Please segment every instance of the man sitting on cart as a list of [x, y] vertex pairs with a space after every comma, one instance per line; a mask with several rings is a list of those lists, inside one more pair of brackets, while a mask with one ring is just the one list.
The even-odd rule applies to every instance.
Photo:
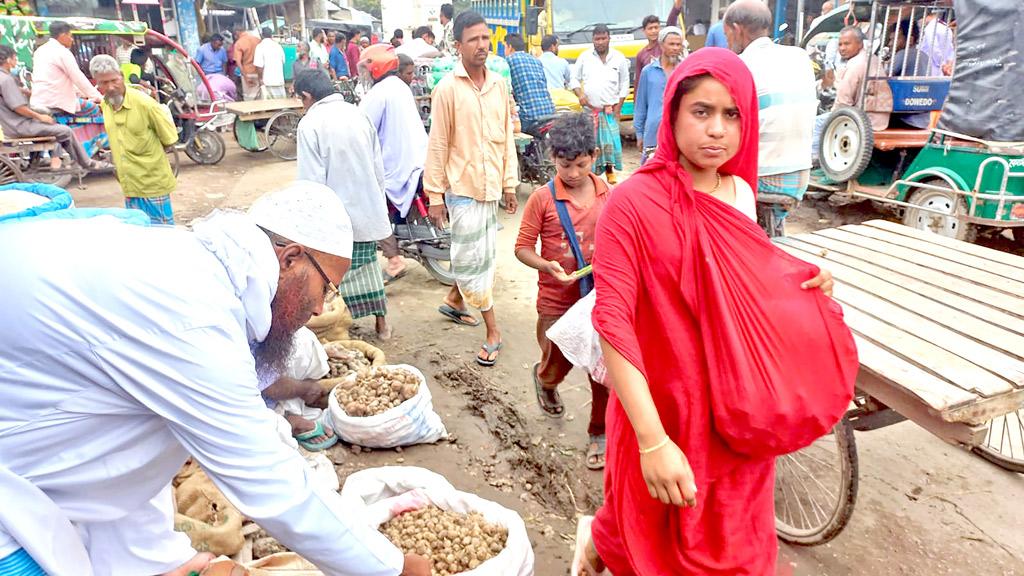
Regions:
[[52, 113], [63, 113], [71, 115], [94, 116], [100, 114], [98, 105], [103, 97], [81, 70], [75, 57], [70, 49], [74, 43], [71, 24], [61, 21], [53, 21], [49, 27], [50, 39], [36, 50], [33, 55], [33, 82], [30, 103], [33, 108]]
[[[20, 138], [53, 137], [67, 152], [74, 161], [87, 170], [110, 170], [111, 164], [104, 162], [93, 161], [74, 136], [69, 126], [56, 123], [52, 116], [40, 113], [31, 108], [28, 101], [10, 72], [13, 67], [17, 65], [17, 55], [10, 46], [0, 44], [0, 125], [6, 138]], [[57, 169], [61, 164], [59, 156], [54, 155], [51, 167]]]

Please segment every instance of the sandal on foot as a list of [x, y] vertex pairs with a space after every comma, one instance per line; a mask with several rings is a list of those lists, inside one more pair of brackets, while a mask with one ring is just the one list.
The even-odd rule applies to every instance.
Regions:
[[409, 268], [407, 267], [400, 270], [397, 274], [392, 275], [386, 271], [386, 270], [382, 272], [383, 276], [383, 281], [385, 286], [389, 285], [393, 282], [406, 276], [409, 272]]
[[304, 433], [298, 434], [293, 436], [296, 441], [306, 450], [312, 452], [322, 451], [332, 446], [337, 443], [338, 439], [336, 434], [329, 436], [327, 440], [319, 442], [312, 442], [311, 439], [327, 435], [323, 424], [320, 420], [316, 420], [314, 429]]
[[480, 366], [491, 367], [495, 365], [498, 358], [495, 356], [493, 360], [489, 358], [499, 352], [503, 347], [503, 342], [499, 342], [496, 344], [489, 344], [485, 342], [485, 343], [481, 345], [481, 349], [485, 352], [487, 358], [483, 358], [478, 354], [476, 357], [476, 361]]
[[586, 555], [586, 549], [591, 540], [591, 528], [594, 518], [593, 516], [582, 516], [579, 520], [577, 526], [575, 548], [571, 569], [571, 576], [611, 576], [611, 574], [607, 569], [599, 573], [588, 561]]
[[589, 441], [585, 463], [586, 467], [591, 470], [602, 470], [605, 466], [606, 442], [606, 437], [603, 433], [602, 435], [589, 435]]
[[564, 413], [564, 405], [557, 390], [552, 390], [552, 395], [555, 400], [551, 403], [542, 384], [539, 379], [538, 372], [540, 362], [533, 364], [532, 371], [533, 380], [535, 387], [535, 392], [538, 403], [545, 415], [551, 418], [561, 418]]
[[[465, 309], [459, 310], [447, 304], [445, 304], [438, 308], [439, 312], [454, 322], [466, 326], [475, 327], [479, 325], [479, 320], [477, 320], [471, 315], [469, 311]], [[467, 317], [471, 320], [466, 320]]]

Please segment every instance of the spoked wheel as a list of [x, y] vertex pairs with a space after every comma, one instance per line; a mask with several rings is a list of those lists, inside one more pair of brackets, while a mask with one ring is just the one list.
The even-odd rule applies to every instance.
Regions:
[[994, 419], [989, 424], [989, 428], [983, 444], [973, 449], [975, 453], [989, 461], [1007, 470], [1024, 474], [1024, 408]]
[[874, 147], [873, 132], [869, 119], [862, 110], [850, 107], [844, 107], [833, 111], [827, 119], [820, 139], [820, 166], [827, 177], [839, 184], [859, 177], [869, 165]]
[[202, 165], [211, 165], [216, 164], [222, 160], [225, 154], [225, 144], [223, 139], [218, 133], [208, 130], [198, 130], [193, 136], [186, 145], [184, 150], [186, 155], [195, 162]]
[[24, 181], [23, 173], [19, 167], [6, 155], [0, 155], [0, 185], [10, 184]]
[[266, 139], [268, 148], [274, 155], [284, 160], [295, 160], [297, 156], [297, 135], [298, 125], [301, 118], [297, 112], [287, 110], [278, 113], [270, 118], [265, 128]]
[[809, 546], [826, 543], [839, 534], [851, 517], [856, 499], [858, 484], [858, 463], [853, 430], [844, 416], [831, 432], [800, 451], [776, 458], [775, 501], [776, 531], [779, 538], [791, 544]]
[[903, 219], [903, 225], [963, 241], [972, 242], [976, 236], [977, 228], [957, 218], [956, 215], [966, 213], [966, 204], [963, 198], [951, 189], [945, 181], [938, 178], [922, 182], [930, 188], [919, 188], [910, 195], [907, 203], [939, 211], [943, 214], [907, 207]]

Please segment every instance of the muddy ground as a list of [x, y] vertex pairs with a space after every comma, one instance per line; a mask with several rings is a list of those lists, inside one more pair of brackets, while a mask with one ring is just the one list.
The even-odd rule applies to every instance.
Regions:
[[[485, 370], [471, 362], [483, 338], [483, 329], [457, 326], [436, 313], [445, 289], [419, 267], [388, 289], [390, 316], [396, 337], [387, 343], [373, 342], [387, 353], [389, 361], [416, 364], [428, 377], [436, 408], [455, 439], [399, 451], [356, 452], [344, 445], [329, 451], [342, 479], [356, 469], [393, 464], [424, 466], [446, 476], [456, 486], [519, 511], [527, 522], [537, 558], [536, 573], [542, 576], [568, 574], [576, 515], [593, 512], [601, 500], [601, 475], [583, 467], [590, 393], [585, 377], [574, 372], [561, 390], [568, 409], [564, 420], [544, 418], [534, 399], [529, 371], [538, 354], [534, 336], [536, 275], [516, 261], [512, 252], [519, 217], [501, 214], [500, 252], [495, 306], [506, 343], [497, 367]], [[912, 423], [906, 422], [857, 436], [860, 486], [856, 509], [846, 530], [829, 544], [808, 549], [781, 544], [778, 574], [831, 576], [937, 574], [972, 575], [1024, 574], [1024, 476], [1008, 473], [956, 447], [951, 447]], [[250, 154], [230, 143], [227, 157], [216, 167], [199, 167], [183, 157], [179, 189], [172, 199], [179, 224], [217, 207], [245, 208], [256, 196], [293, 180], [296, 164], [276, 160], [268, 154]], [[789, 222], [789, 234], [886, 216], [866, 204], [834, 208], [824, 201], [806, 202]], [[119, 206], [122, 200], [115, 181], [109, 178], [90, 178], [84, 190], [71, 188], [79, 206]], [[362, 318], [355, 327], [355, 334], [372, 342], [372, 321]], [[635, 169], [637, 158], [635, 150], [627, 147], [627, 170]], [[1006, 250], [1010, 245], [1004, 238], [989, 241]]]

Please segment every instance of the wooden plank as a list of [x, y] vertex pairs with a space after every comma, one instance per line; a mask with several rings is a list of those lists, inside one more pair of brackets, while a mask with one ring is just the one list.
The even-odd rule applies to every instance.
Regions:
[[945, 441], [955, 445], [971, 447], [980, 445], [984, 440], [987, 430], [984, 425], [973, 426], [965, 423], [952, 423], [944, 420], [902, 387], [895, 387], [883, 379], [862, 369], [857, 380], [857, 387], [862, 391], [877, 399], [896, 411]]
[[960, 388], [988, 398], [1014, 391], [1014, 387], [1007, 381], [948, 351], [917, 335], [909, 333], [886, 323], [864, 311], [850, 307], [844, 307], [844, 313], [847, 324], [854, 332], [897, 355], [913, 363]]
[[[896, 273], [874, 263], [859, 259], [836, 250], [830, 251], [822, 257], [822, 247], [790, 237], [776, 241], [781, 246], [789, 246], [807, 253], [807, 256], [820, 257], [825, 261], [819, 265], [831, 270], [835, 263], [840, 264], [904, 288], [985, 321], [1008, 332], [1024, 336], [1024, 318], [1009, 314], [1005, 311], [992, 306], [993, 302], [979, 301], [959, 294], [949, 289], [949, 283], [944, 287], [930, 284], [908, 274]], [[995, 300], [1005, 300], [1003, 306], [1024, 313], [1024, 302], [1001, 293], [992, 291]], [[966, 286], [963, 291], [977, 293], [981, 289], [970, 290], [971, 286]], [[809, 238], [819, 242], [831, 242], [826, 239]], [[806, 258], [803, 254], [793, 253], [799, 257]]]
[[[872, 274], [884, 279], [894, 278], [899, 275], [913, 278], [920, 282], [999, 309], [1007, 313], [1024, 318], [1024, 310], [1021, 306], [1021, 299], [1018, 297], [922, 266], [837, 240], [814, 234], [805, 234], [776, 240], [781, 243], [794, 240], [813, 245], [819, 248], [815, 253], [820, 253], [823, 248], [829, 258], [834, 258], [836, 254], [843, 254], [875, 267]], [[867, 270], [865, 264], [858, 263], [855, 268]], [[943, 296], [940, 301], [947, 300]]]
[[841, 229], [899, 246], [910, 248], [916, 251], [941, 258], [995, 274], [1020, 282], [1024, 282], [1024, 267], [1012, 266], [984, 258], [975, 256], [952, 248], [878, 229], [864, 226], [842, 226]]
[[283, 110], [294, 109], [299, 109], [303, 107], [301, 100], [294, 98], [285, 98], [283, 99], [278, 99], [256, 100], [226, 103], [225, 107], [227, 111], [240, 116], [263, 113], [275, 113]]
[[989, 399], [980, 399], [976, 401], [950, 410], [941, 414], [944, 420], [952, 422], [962, 422], [974, 425], [983, 425], [995, 418], [1011, 413], [1024, 408], [1024, 390], [1018, 390], [1011, 394], [1003, 395]]
[[968, 406], [978, 401], [980, 397], [973, 393], [966, 391], [943, 380], [866, 339], [855, 335], [856, 342], [862, 371], [866, 370], [882, 379], [887, 385], [901, 387], [918, 399], [940, 416], [962, 407]]
[[909, 248], [897, 246], [855, 234], [845, 230], [835, 229], [824, 229], [811, 234], [833, 239], [850, 244], [856, 245], [881, 254], [885, 254], [941, 272], [962, 278], [971, 282], [999, 290], [1015, 296], [1024, 295], [1024, 283], [926, 254], [921, 253]]
[[[801, 259], [830, 270], [837, 282], [836, 295], [868, 313], [883, 318], [912, 334], [928, 334], [929, 338], [933, 338], [933, 331], [944, 326], [950, 330], [939, 333], [947, 344], [943, 346], [949, 352], [960, 354], [968, 350], [974, 350], [972, 362], [989, 369], [999, 366], [1005, 369], [1006, 377], [1024, 388], [1024, 378], [1012, 368], [1018, 366], [1019, 360], [1024, 360], [1024, 336], [1009, 331], [950, 306], [944, 302], [928, 298], [895, 283], [891, 283], [815, 254], [801, 251], [795, 244], [786, 244], [782, 247]], [[1003, 351], [1007, 356], [997, 353], [1002, 362], [982, 351], [993, 348]], [[954, 333], [964, 334], [972, 340]], [[1009, 366], [1006, 361], [1013, 361]]]
[[864, 226], [880, 229], [947, 247], [979, 257], [1024, 269], [1024, 257], [988, 248], [975, 244], [959, 241], [926, 231], [918, 230], [914, 228], [883, 220], [874, 220], [863, 223]]

